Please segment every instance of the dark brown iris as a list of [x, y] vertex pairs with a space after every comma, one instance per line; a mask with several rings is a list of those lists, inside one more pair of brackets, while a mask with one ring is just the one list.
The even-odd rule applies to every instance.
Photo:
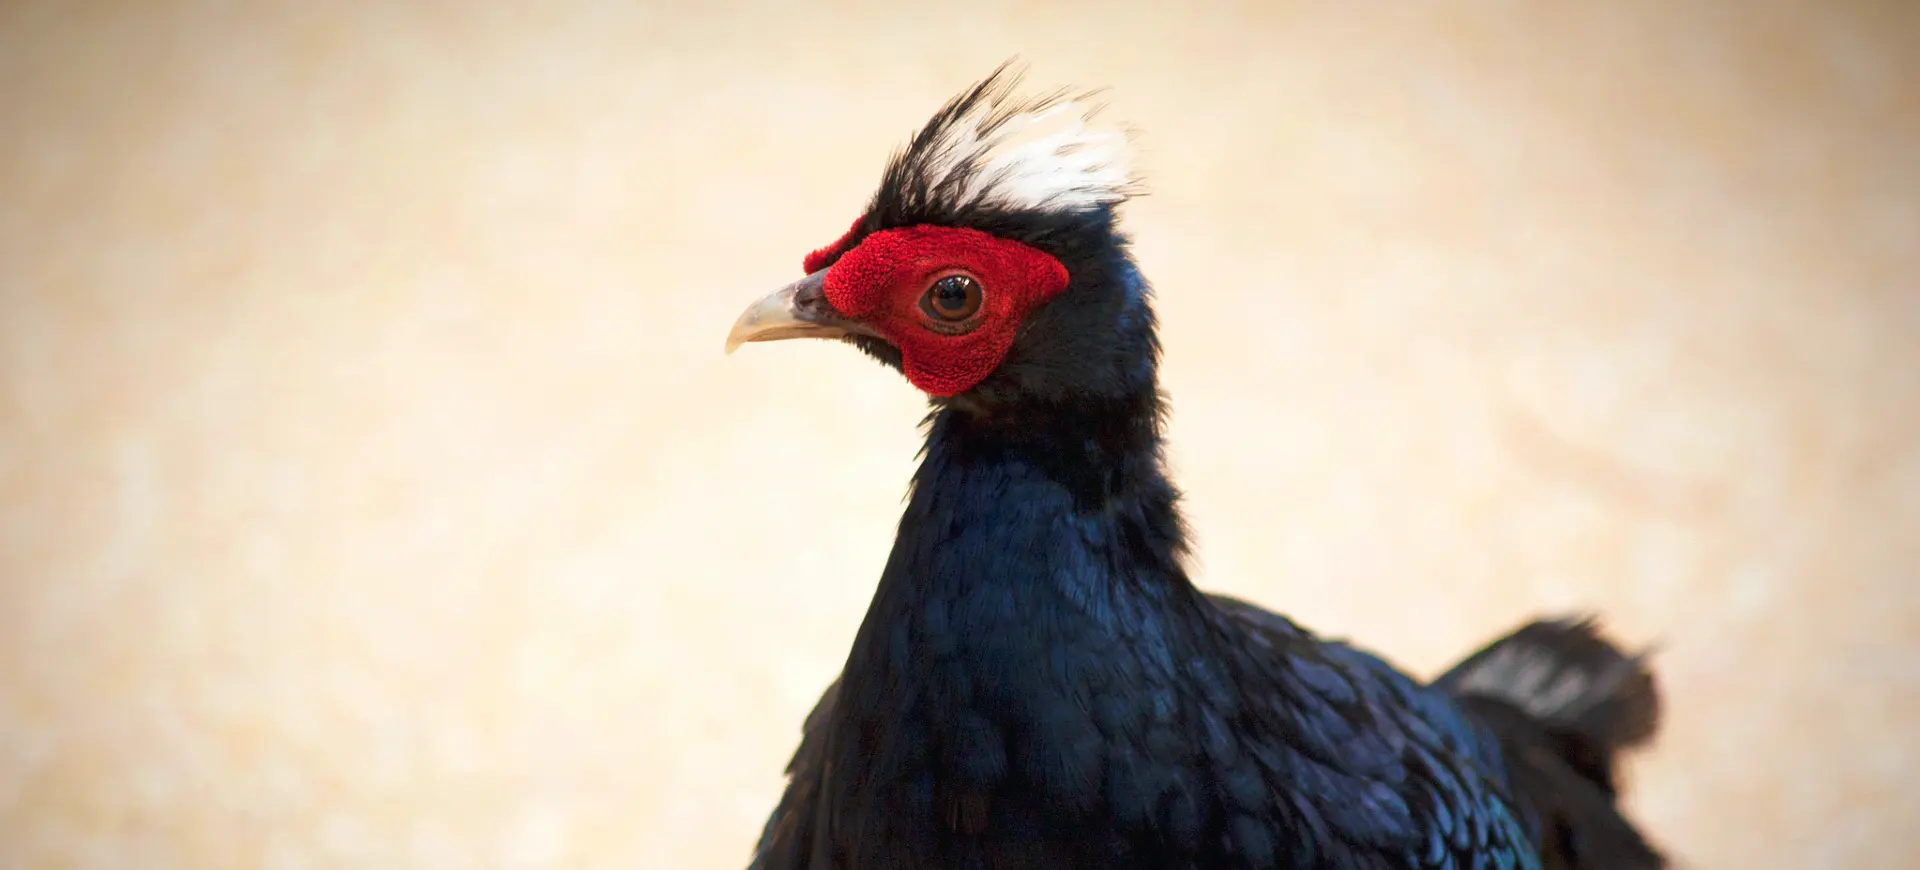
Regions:
[[921, 307], [928, 314], [936, 319], [948, 322], [962, 321], [974, 315], [980, 308], [983, 296], [979, 283], [972, 277], [962, 274], [955, 274], [940, 278], [929, 287], [923, 297]]

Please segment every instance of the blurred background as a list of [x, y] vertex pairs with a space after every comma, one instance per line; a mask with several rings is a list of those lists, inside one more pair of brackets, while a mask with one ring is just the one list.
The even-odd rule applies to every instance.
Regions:
[[1660, 745], [1631, 767], [1632, 810], [1689, 868], [1908, 868], [1920, 836], [1920, 89], [1920, 8], [1908, 3], [1440, 4], [891, 4], [10, 2], [0, 10], [0, 868], [722, 868], [743, 866], [808, 708], [839, 667], [886, 555], [917, 445], [921, 398], [898, 377], [843, 347], [805, 343], [720, 350], [744, 305], [789, 279], [862, 208], [889, 153], [945, 99], [1015, 53], [1032, 63], [1031, 86], [1108, 86], [1111, 116], [1138, 125], [1150, 195], [1127, 208], [1140, 260], [1161, 293], [1175, 475], [1188, 491], [1202, 585], [1249, 596], [1427, 675], [1535, 612], [1593, 608], [1630, 644], [1656, 644], [1670, 712]]

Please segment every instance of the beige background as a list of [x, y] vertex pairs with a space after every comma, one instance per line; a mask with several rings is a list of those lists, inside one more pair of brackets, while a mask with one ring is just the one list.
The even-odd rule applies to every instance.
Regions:
[[719, 868], [743, 866], [807, 707], [838, 666], [885, 555], [916, 444], [917, 396], [896, 377], [841, 347], [777, 345], [720, 355], [732, 317], [851, 220], [893, 147], [946, 97], [1015, 52], [1034, 62], [1033, 84], [1111, 85], [1112, 113], [1140, 125], [1153, 195], [1130, 208], [1140, 259], [1162, 292], [1176, 472], [1189, 492], [1204, 585], [1249, 595], [1428, 673], [1535, 611], [1592, 606], [1633, 643], [1660, 641], [1671, 716], [1660, 747], [1633, 768], [1633, 810], [1693, 868], [1909, 868], [1920, 837], [1920, 282], [1920, 7], [1738, 2], [1420, 5], [1056, 6], [1028, 3], [781, 5], [346, 3], [49, 3], [6, 3], [0, 38], [0, 868]]

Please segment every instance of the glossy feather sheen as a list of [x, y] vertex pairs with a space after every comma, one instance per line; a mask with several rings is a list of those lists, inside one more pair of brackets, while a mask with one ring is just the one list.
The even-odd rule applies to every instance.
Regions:
[[[1109, 208], [1072, 212], [942, 208], [918, 179], [912, 150], [891, 168], [873, 205], [839, 245], [810, 257], [809, 268], [829, 266], [868, 235], [931, 222], [967, 226], [1034, 247], [1064, 265], [1069, 285], [1025, 318], [1003, 361], [981, 382], [953, 398], [935, 398], [925, 447], [887, 564], [843, 670], [805, 722], [785, 793], [768, 820], [751, 866], [760, 870], [867, 870], [871, 868], [1594, 868], [1656, 870], [1664, 861], [1615, 806], [1614, 756], [1652, 736], [1658, 711], [1652, 675], [1581, 621], [1540, 621], [1489, 645], [1432, 685], [1417, 682], [1370, 653], [1321, 638], [1254, 604], [1198, 592], [1184, 573], [1185, 536], [1174, 487], [1164, 474], [1154, 312]], [[851, 341], [890, 367], [904, 367], [898, 346], [858, 336]]]
[[948, 441], [960, 423], [950, 416], [939, 419], [891, 560], [843, 676], [808, 722], [789, 794], [771, 820], [756, 867], [1243, 867], [1540, 866], [1524, 817], [1505, 801], [1502, 751], [1490, 731], [1370, 655], [1318, 641], [1282, 618], [1236, 601], [1200, 598], [1176, 573], [1170, 492], [1150, 476], [1109, 510], [1087, 512], [1036, 464]]
[[[1369, 653], [1315, 638], [1286, 619], [1250, 604], [1196, 592], [1179, 566], [1184, 537], [1159, 457], [1157, 403], [1151, 392], [1115, 406], [1028, 408], [1018, 424], [947, 409], [937, 412], [889, 562], [843, 673], [806, 724], [788, 792], [769, 821], [755, 868], [1002, 867], [1531, 867], [1604, 865], [1541, 862], [1546, 818], [1515, 787], [1513, 745], [1531, 751], [1530, 717], [1509, 738], [1442, 689], [1418, 684]], [[1603, 817], [1614, 813], [1601, 791], [1549, 758], [1550, 771], [1596, 796]], [[1142, 309], [1130, 321], [1150, 333], [1152, 317]], [[1150, 353], [1135, 376], [1151, 379]]]

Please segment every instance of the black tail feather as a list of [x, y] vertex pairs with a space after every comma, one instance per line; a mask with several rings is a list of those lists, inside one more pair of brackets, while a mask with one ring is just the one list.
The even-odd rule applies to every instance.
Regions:
[[1656, 679], [1646, 664], [1646, 653], [1629, 656], [1603, 637], [1595, 618], [1581, 618], [1535, 621], [1479, 650], [1435, 681], [1456, 695], [1485, 697], [1504, 701], [1522, 709], [1557, 732], [1572, 732], [1613, 753], [1634, 748], [1649, 741], [1659, 726], [1660, 708]]
[[1513, 753], [1515, 788], [1530, 797], [1546, 826], [1548, 867], [1652, 870], [1666, 866], [1665, 858], [1619, 813], [1616, 760], [1623, 751], [1647, 744], [1658, 729], [1661, 712], [1657, 683], [1644, 654], [1628, 655], [1604, 638], [1593, 618], [1535, 621], [1479, 650], [1434, 681], [1435, 685], [1458, 697], [1494, 729]]

